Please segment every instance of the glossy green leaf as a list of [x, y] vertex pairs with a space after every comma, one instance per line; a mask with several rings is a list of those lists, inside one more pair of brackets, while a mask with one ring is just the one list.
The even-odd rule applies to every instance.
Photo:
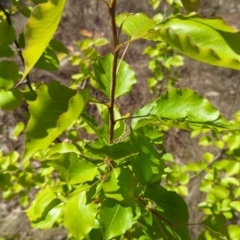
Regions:
[[30, 157], [39, 150], [47, 148], [62, 132], [72, 125], [72, 124], [79, 116], [81, 112], [84, 108], [86, 104], [88, 97], [88, 90], [75, 91], [68, 88], [53, 80], [49, 85], [43, 85], [38, 89], [37, 94], [38, 95], [37, 99], [29, 104], [29, 109], [31, 116], [27, 126], [26, 133], [26, 145], [25, 152], [23, 158], [23, 163], [27, 164]]
[[122, 205], [121, 205], [117, 202], [115, 200], [107, 199], [107, 200], [103, 202], [102, 206], [100, 208], [100, 218], [102, 225], [102, 231], [104, 238], [104, 240], [107, 240], [120, 235], [124, 234], [127, 230], [131, 228], [134, 222], [132, 209], [130, 207], [126, 207]]
[[[104, 92], [108, 98], [110, 100], [111, 90], [112, 69], [113, 67], [113, 54], [109, 54], [97, 60], [97, 61], [93, 63], [93, 68], [95, 76], [95, 78], [100, 87], [99, 91], [100, 90]], [[123, 61], [118, 60], [118, 64], [121, 66], [118, 65], [118, 70], [116, 79], [115, 98], [116, 98], [124, 94], [129, 92], [131, 89], [132, 85], [136, 83], [135, 73], [134, 72], [128, 64]]]
[[8, 45], [0, 45], [0, 57], [13, 57], [15, 53], [14, 52]]
[[0, 44], [12, 44], [16, 38], [16, 35], [15, 30], [11, 25], [10, 26], [6, 20], [5, 21], [1, 21], [0, 24], [0, 33], [1, 31], [0, 38]]
[[41, 221], [34, 221], [32, 222], [32, 226], [35, 228], [46, 229], [51, 228], [53, 225], [58, 219], [61, 216], [63, 208], [63, 203], [61, 203], [51, 209], [46, 215], [46, 217]]
[[58, 143], [54, 145], [54, 146], [50, 148], [50, 150], [46, 153], [45, 158], [50, 159], [56, 159], [62, 156], [62, 154], [66, 153], [73, 152], [77, 154], [80, 154], [79, 150], [77, 148], [74, 144], [66, 142], [61, 142], [63, 143]]
[[7, 91], [0, 89], [0, 109], [9, 110], [13, 110], [17, 108], [21, 105], [22, 101], [22, 93], [17, 89], [11, 89]]
[[48, 47], [43, 53], [36, 63], [35, 66], [36, 67], [45, 70], [50, 71], [54, 71], [58, 70], [59, 66], [59, 62], [57, 57], [55, 53], [52, 49]]
[[[23, 76], [21, 80], [22, 82], [26, 76], [36, 63], [46, 49], [56, 30], [60, 21], [61, 17], [65, 4], [66, 0], [49, 0], [48, 2], [39, 4], [33, 9], [30, 17], [27, 22], [24, 32], [25, 42], [25, 48], [23, 52], [23, 56], [25, 60], [25, 70]], [[41, 41], [38, 40], [41, 39]]]
[[96, 165], [92, 163], [85, 160], [81, 159], [74, 153], [65, 153], [60, 156], [57, 160], [53, 160], [48, 163], [49, 165], [53, 167], [57, 170], [59, 175], [62, 180], [70, 184], [76, 184], [85, 182], [90, 181], [92, 181], [97, 174], [98, 173], [97, 169], [98, 169]]
[[[190, 89], [170, 89], [162, 95], [155, 101], [147, 105], [141, 109], [136, 112], [134, 116], [139, 118], [135, 118], [132, 122], [132, 127], [136, 129], [142, 126], [152, 123], [161, 123], [168, 126], [186, 129], [202, 129], [206, 128], [211, 129], [229, 129], [233, 128], [231, 124], [226, 120], [222, 117], [215, 107], [213, 107], [209, 101]], [[140, 116], [144, 116], [141, 119]]]
[[203, 222], [203, 225], [209, 230], [217, 236], [218, 236], [218, 239], [222, 239], [221, 237], [225, 236], [227, 240], [230, 240], [229, 234], [227, 228], [225, 224], [226, 224], [226, 217], [225, 219], [224, 215], [210, 215], [212, 216], [208, 216]]
[[64, 225], [67, 229], [69, 233], [73, 235], [76, 239], [83, 239], [91, 230], [93, 228], [96, 214], [96, 212], [94, 203], [88, 203], [87, 200], [87, 196], [85, 191], [81, 192], [72, 194], [67, 201], [64, 207]]
[[9, 61], [4, 61], [0, 62], [0, 88], [6, 89], [7, 90], [14, 86], [14, 84], [19, 77], [18, 69], [17, 65], [13, 62]]
[[152, 19], [148, 17], [143, 13], [132, 14], [130, 13], [122, 13], [116, 17], [116, 22], [117, 26], [123, 30], [130, 38], [132, 40], [134, 39], [147, 38], [148, 32], [151, 29], [156, 25], [156, 22]]
[[200, 5], [200, 0], [181, 0], [182, 3], [187, 12], [196, 12], [198, 9]]
[[56, 195], [53, 190], [49, 187], [44, 187], [46, 188], [42, 188], [36, 195], [34, 200], [26, 211], [26, 213], [29, 219], [32, 221], [36, 222], [36, 223], [41, 221], [44, 220], [47, 215], [51, 209], [52, 209], [56, 206], [62, 202], [56, 197]]
[[108, 174], [102, 185], [104, 193], [106, 197], [115, 199], [120, 202], [123, 202], [129, 205], [133, 205], [135, 201], [134, 197], [134, 193], [136, 185], [136, 182], [132, 172], [129, 168], [115, 168]]
[[180, 15], [170, 18], [159, 24], [161, 39], [159, 40], [163, 40], [184, 54], [192, 58], [212, 65], [230, 68], [240, 70], [240, 45], [238, 44], [240, 41], [240, 32], [234, 28], [227, 25], [222, 19], [218, 18], [205, 19], [196, 13], [188, 15]]

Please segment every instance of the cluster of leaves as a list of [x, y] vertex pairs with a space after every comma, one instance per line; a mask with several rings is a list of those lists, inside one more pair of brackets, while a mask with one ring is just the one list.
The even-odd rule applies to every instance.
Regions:
[[[18, 193], [22, 206], [28, 205], [28, 192], [34, 188], [40, 189], [26, 211], [33, 227], [44, 229], [60, 225], [66, 226], [70, 239], [173, 239], [190, 240], [188, 223], [189, 215], [188, 208], [181, 195], [187, 195], [186, 185], [189, 180], [189, 172], [200, 174], [202, 170], [207, 172], [200, 186], [201, 191], [207, 192], [206, 201], [199, 205], [207, 216], [202, 223], [206, 228], [198, 239], [237, 239], [239, 228], [236, 224], [226, 227], [226, 218], [232, 219], [239, 208], [239, 143], [238, 121], [234, 123], [228, 122], [209, 101], [190, 89], [170, 89], [153, 101], [137, 111], [131, 116], [123, 116], [114, 101], [119, 97], [128, 93], [137, 81], [134, 71], [123, 59], [126, 51], [119, 57], [122, 48], [140, 39], [152, 40], [156, 42], [155, 46], [144, 51], [154, 58], [150, 64], [156, 76], [151, 87], [155, 86], [156, 81], [162, 80], [162, 70], [157, 70], [158, 63], [171, 72], [171, 66], [178, 66], [182, 64], [182, 58], [174, 54], [173, 49], [202, 62], [239, 70], [239, 32], [226, 24], [220, 19], [205, 19], [196, 13], [173, 15], [165, 19], [152, 19], [142, 13], [133, 14], [125, 13], [115, 16], [116, 0], [109, 1], [102, 0], [109, 11], [113, 36], [114, 53], [101, 56], [98, 47], [108, 44], [108, 40], [99, 36], [90, 36], [84, 40], [76, 43], [78, 49], [68, 58], [72, 65], [79, 67], [79, 71], [64, 85], [54, 80], [49, 83], [32, 83], [29, 74], [34, 66], [49, 71], [58, 69], [59, 63], [69, 52], [61, 42], [52, 39], [61, 18], [66, 0], [31, 0], [26, 6], [17, 1], [11, 1], [12, 7], [6, 9], [1, 6], [0, 33], [10, 33], [1, 35], [0, 39], [1, 57], [10, 58], [0, 62], [0, 107], [4, 110], [14, 110], [26, 103], [29, 111], [24, 120], [28, 124], [20, 123], [15, 127], [15, 137], [24, 130], [25, 138], [25, 149], [22, 156], [16, 151], [2, 154], [0, 161], [0, 187], [6, 200]], [[197, 132], [212, 131], [212, 140], [205, 136], [200, 143], [213, 142], [230, 158], [221, 159], [208, 154], [204, 155], [204, 161], [180, 167], [175, 164], [170, 154], [165, 151], [163, 140], [166, 126]], [[11, 23], [11, 13], [18, 11], [28, 18], [25, 28], [18, 37]], [[181, 1], [188, 12], [196, 11], [200, 1], [187, 1]], [[106, 100], [102, 102], [94, 98], [87, 87], [86, 83], [98, 91], [102, 92]], [[14, 55], [19, 55], [24, 65], [24, 72], [20, 71], [14, 60]], [[93, 117], [87, 110], [89, 105], [94, 105], [97, 111]], [[119, 33], [124, 33], [129, 40], [123, 42], [119, 42]], [[180, 1], [168, 1], [175, 6], [180, 6]], [[154, 8], [159, 5], [161, 1], [152, 1]], [[217, 132], [227, 130], [227, 134], [221, 135]], [[127, 127], [127, 120], [131, 121]]]

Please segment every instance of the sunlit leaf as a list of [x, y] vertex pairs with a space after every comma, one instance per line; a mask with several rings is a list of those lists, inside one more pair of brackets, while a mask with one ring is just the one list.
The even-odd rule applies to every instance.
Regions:
[[[111, 92], [112, 71], [113, 69], [113, 56], [112, 54], [108, 54], [107, 56], [100, 58], [95, 62], [93, 63], [93, 67], [95, 75], [96, 80], [100, 87], [99, 91], [100, 90], [103, 91], [110, 100]], [[134, 72], [128, 64], [123, 61], [118, 61], [118, 70], [116, 79], [115, 98], [116, 98], [124, 94], [129, 92], [131, 89], [132, 85], [136, 83], [135, 73]]]
[[131, 208], [130, 207], [126, 207], [121, 205], [117, 202], [115, 200], [107, 199], [108, 200], [104, 201], [100, 209], [100, 218], [102, 225], [102, 229], [103, 235], [106, 240], [125, 233], [127, 230], [131, 228], [134, 222], [133, 219], [133, 213]]
[[55, 53], [52, 49], [48, 47], [43, 53], [36, 63], [35, 66], [36, 67], [45, 70], [50, 71], [54, 71], [58, 70], [59, 64], [59, 62], [57, 57]]
[[57, 160], [53, 160], [48, 163], [48, 164], [56, 169], [58, 173], [60, 178], [64, 181], [69, 183], [70, 184], [76, 184], [85, 182], [90, 181], [92, 181], [97, 174], [97, 166], [94, 164], [85, 160], [81, 159], [74, 153], [64, 153], [66, 154], [61, 154], [61, 155]]
[[222, 117], [215, 107], [213, 107], [209, 101], [190, 89], [170, 89], [162, 95], [155, 101], [147, 105], [141, 109], [136, 112], [134, 116], [139, 118], [135, 118], [132, 122], [132, 127], [136, 129], [147, 124], [154, 123], [161, 123], [169, 126], [191, 130], [194, 129], [210, 128], [211, 129], [229, 129], [233, 128], [231, 124], [226, 120]]
[[[23, 52], [23, 56], [25, 60], [25, 70], [22, 78], [20, 82], [24, 80], [26, 76], [36, 63], [46, 49], [56, 30], [60, 21], [61, 17], [65, 4], [66, 0], [49, 0], [48, 2], [39, 4], [33, 9], [30, 17], [27, 22], [24, 32], [25, 42], [25, 48]], [[41, 41], [38, 40], [41, 39]]]
[[64, 225], [67, 229], [69, 233], [73, 235], [76, 239], [82, 239], [90, 232], [94, 225], [94, 223], [96, 212], [94, 203], [88, 203], [87, 200], [87, 196], [85, 191], [81, 192], [72, 194], [68, 199], [64, 207]]
[[240, 41], [240, 32], [234, 28], [227, 25], [221, 18], [216, 18], [206, 19], [197, 14], [194, 13], [189, 15], [179, 15], [175, 17], [172, 17], [159, 24], [161, 38], [169, 44], [184, 54], [192, 58], [212, 65], [230, 68], [240, 70], [240, 45], [238, 44]]
[[49, 211], [59, 204], [60, 204], [61, 201], [57, 198], [53, 190], [49, 187], [44, 187], [46, 188], [42, 188], [37, 194], [34, 200], [26, 211], [28, 218], [32, 221], [38, 222], [44, 220], [47, 215]]
[[31, 116], [27, 126], [26, 133], [26, 145], [25, 152], [23, 158], [23, 163], [27, 164], [30, 157], [39, 150], [47, 148], [62, 132], [72, 125], [73, 122], [77, 119], [84, 107], [88, 98], [88, 90], [75, 91], [68, 88], [53, 80], [49, 85], [43, 85], [38, 89], [37, 94], [38, 95], [37, 99], [29, 104], [29, 109]]
[[226, 224], [226, 218], [222, 215], [211, 215], [213, 216], [209, 216], [203, 221], [203, 225], [210, 231], [216, 235], [214, 236], [218, 236], [218, 239], [223, 239], [219, 237], [225, 237], [225, 239], [230, 240], [229, 234], [227, 228], [225, 224]]
[[19, 107], [22, 102], [22, 93], [17, 89], [13, 89], [6, 91], [2, 89], [0, 89], [0, 109], [9, 110], [13, 110]]
[[117, 200], [117, 201], [126, 203], [129, 205], [133, 205], [135, 201], [134, 196], [134, 191], [136, 186], [136, 182], [134, 177], [132, 171], [129, 170], [129, 168], [115, 168], [110, 172], [105, 180], [102, 185], [104, 193], [108, 198], [112, 198]]
[[152, 19], [148, 17], [143, 13], [132, 14], [130, 13], [122, 13], [116, 17], [116, 22], [117, 26], [123, 30], [130, 38], [131, 39], [147, 38], [148, 32], [148, 31], [156, 25], [156, 22]]

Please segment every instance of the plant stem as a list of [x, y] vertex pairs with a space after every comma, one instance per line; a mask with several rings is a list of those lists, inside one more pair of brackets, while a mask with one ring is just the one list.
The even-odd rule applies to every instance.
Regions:
[[112, 0], [110, 5], [109, 7], [109, 11], [111, 22], [112, 33], [113, 39], [114, 54], [112, 70], [111, 83], [110, 95], [109, 114], [109, 143], [111, 144], [113, 143], [114, 135], [114, 128], [115, 124], [114, 113], [115, 93], [116, 86], [117, 68], [118, 59], [119, 51], [120, 50], [118, 47], [118, 39], [116, 23], [115, 19], [116, 3], [117, 0]]
[[[22, 51], [17, 40], [15, 40], [14, 43], [17, 49], [18, 53], [19, 56], [22, 62], [24, 67], [25, 67], [25, 61], [23, 57]], [[4, 7], [3, 7], [1, 3], [0, 4], [0, 8], [3, 12], [6, 17], [7, 21], [10, 26], [12, 26], [12, 22], [11, 20], [10, 13], [8, 13]], [[34, 90], [32, 88], [30, 79], [29, 74], [26, 77], [26, 82], [30, 90], [30, 91], [34, 92]]]

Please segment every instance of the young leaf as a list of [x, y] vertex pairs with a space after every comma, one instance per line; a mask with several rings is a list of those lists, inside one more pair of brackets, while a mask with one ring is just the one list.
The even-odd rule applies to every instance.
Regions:
[[[25, 60], [25, 70], [22, 78], [20, 82], [22, 82], [41, 56], [47, 47], [55, 32], [59, 24], [66, 0], [49, 0], [48, 2], [39, 4], [33, 9], [30, 17], [27, 22], [24, 32], [25, 42], [25, 48], [23, 52], [23, 56]], [[41, 39], [41, 41], [38, 40]]]
[[104, 240], [107, 240], [125, 233], [127, 230], [131, 228], [134, 222], [132, 209], [130, 207], [126, 207], [122, 205], [121, 205], [117, 202], [115, 200], [107, 199], [108, 200], [104, 201], [100, 209], [100, 218], [102, 225], [102, 230], [104, 238]]
[[50, 210], [54, 208], [56, 206], [62, 202], [56, 197], [56, 196], [53, 190], [49, 187], [44, 187], [46, 188], [42, 188], [37, 194], [34, 200], [31, 205], [26, 211], [28, 218], [36, 223], [41, 221], [45, 219]]
[[175, 17], [172, 17], [159, 24], [161, 38], [166, 42], [184, 54], [192, 58], [212, 65], [230, 68], [240, 70], [240, 45], [238, 44], [240, 41], [240, 32], [234, 28], [229, 26], [220, 18], [205, 19], [196, 13], [188, 15], [179, 15]]
[[94, 203], [88, 203], [87, 200], [87, 195], [85, 191], [81, 192], [72, 194], [67, 201], [64, 207], [64, 224], [70, 234], [71, 234], [77, 239], [82, 239], [90, 232], [94, 225], [95, 215], [96, 217], [96, 212]]
[[144, 14], [142, 13], [133, 14], [127, 13], [122, 13], [116, 17], [116, 22], [117, 26], [123, 30], [130, 38], [130, 40], [134, 40], [142, 38], [147, 38], [148, 32], [151, 29], [156, 25], [156, 22], [152, 19], [151, 19]]
[[53, 80], [49, 85], [43, 85], [38, 89], [37, 94], [38, 95], [37, 99], [29, 104], [29, 109], [31, 116], [27, 126], [26, 133], [26, 145], [25, 152], [23, 158], [23, 163], [27, 164], [30, 157], [39, 150], [47, 148], [62, 132], [72, 125], [72, 124], [78, 117], [82, 111], [85, 106], [86, 102], [88, 98], [88, 93], [85, 89], [78, 92], [68, 88]]
[[70, 184], [75, 184], [82, 183], [88, 181], [92, 181], [97, 174], [98, 173], [97, 169], [98, 169], [96, 165], [92, 163], [85, 160], [81, 159], [74, 153], [63, 153], [57, 160], [53, 160], [48, 163], [51, 166], [55, 168], [58, 172], [60, 178], [64, 181]]
[[58, 219], [61, 216], [63, 208], [63, 203], [60, 203], [54, 207], [47, 213], [45, 218], [41, 221], [33, 221], [31, 224], [34, 228], [47, 229], [52, 227], [53, 225]]
[[19, 107], [22, 102], [22, 93], [17, 89], [12, 89], [8, 91], [6, 91], [2, 89], [0, 89], [0, 109], [9, 110], [13, 110]]
[[[104, 92], [108, 98], [110, 100], [111, 84], [112, 73], [113, 55], [109, 54], [97, 60], [97, 61], [93, 63], [93, 68], [96, 80], [100, 86], [100, 90]], [[116, 82], [115, 96], [116, 98], [124, 94], [129, 92], [132, 86], [132, 85], [136, 83], [135, 73], [134, 72], [128, 64], [123, 61], [118, 61], [119, 66], [118, 67], [117, 77]]]
[[225, 224], [226, 224], [226, 217], [225, 219], [224, 215], [210, 215], [212, 216], [208, 216], [203, 222], [203, 225], [217, 237], [217, 239], [223, 239], [220, 237], [226, 237], [227, 240], [231, 240], [230, 239], [229, 235], [228, 230]]
[[136, 185], [136, 182], [132, 172], [129, 168], [115, 168], [110, 172], [105, 180], [102, 185], [104, 193], [106, 197], [115, 199], [120, 202], [122, 201], [127, 204], [129, 205], [133, 205], [135, 201], [134, 197], [134, 193]]
[[160, 96], [156, 101], [146, 105], [146, 106], [136, 112], [135, 116], [144, 116], [141, 118], [137, 118], [132, 121], [132, 127], [135, 129], [150, 123], [161, 123], [173, 127], [181, 128], [189, 130], [190, 129], [199, 129], [203, 128], [214, 129], [229, 129], [233, 128], [231, 124], [226, 120], [222, 117], [215, 107], [212, 106], [208, 100], [199, 95], [195, 92], [189, 89], [170, 89]]

